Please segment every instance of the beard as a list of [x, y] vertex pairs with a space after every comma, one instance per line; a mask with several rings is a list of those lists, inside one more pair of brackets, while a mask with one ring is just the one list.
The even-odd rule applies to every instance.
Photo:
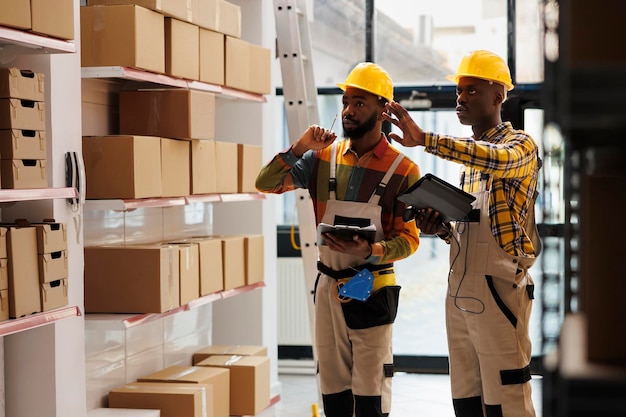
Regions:
[[376, 125], [377, 119], [377, 114], [374, 114], [364, 122], [356, 125], [353, 127], [346, 128], [342, 122], [343, 133], [344, 131], [344, 136], [353, 140], [357, 140], [363, 137], [367, 133], [371, 131]]

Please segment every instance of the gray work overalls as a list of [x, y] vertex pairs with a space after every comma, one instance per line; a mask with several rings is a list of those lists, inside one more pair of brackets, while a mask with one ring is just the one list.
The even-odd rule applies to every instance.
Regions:
[[449, 283], [446, 301], [446, 320], [449, 351], [452, 395], [457, 417], [482, 415], [483, 402], [487, 417], [531, 417], [536, 415], [531, 400], [530, 372], [531, 342], [528, 333], [528, 327], [532, 304], [534, 285], [528, 270], [534, 263], [541, 248], [534, 220], [534, 200], [529, 211], [526, 230], [534, 245], [535, 256], [513, 256], [504, 251], [493, 236], [490, 226], [488, 203], [489, 199], [488, 182], [490, 177], [486, 176], [481, 181], [480, 191], [472, 194], [476, 197], [473, 207], [480, 210], [479, 221], [457, 222], [453, 230], [451, 242]]
[[[367, 304], [357, 300], [341, 300], [338, 296], [338, 285], [347, 275], [352, 276], [364, 268], [365, 258], [336, 252], [323, 245], [319, 245], [320, 271], [316, 285], [315, 298], [315, 341], [318, 360], [320, 386], [323, 397], [326, 417], [352, 417], [354, 408], [356, 417], [368, 417], [383, 416], [389, 413], [391, 398], [391, 378], [393, 374], [392, 335], [392, 323], [396, 313], [399, 287], [395, 286], [381, 288], [373, 293], [368, 300], [391, 297], [392, 311], [391, 322], [387, 319], [377, 323], [363, 322], [352, 325], [350, 317], [354, 316], [359, 321], [364, 318], [359, 309]], [[381, 241], [384, 237], [381, 221], [381, 207], [378, 203], [383, 191], [374, 192], [367, 203], [336, 200], [336, 193], [332, 186], [322, 222], [334, 225], [337, 216], [361, 219], [367, 219], [376, 226], [376, 242]], [[367, 264], [376, 280], [377, 274], [386, 274], [386, 280], [393, 272], [393, 264], [382, 266]], [[330, 185], [335, 181], [336, 157], [336, 147], [333, 143], [330, 160]], [[378, 188], [384, 187], [402, 158], [401, 153], [387, 172]], [[343, 275], [336, 275], [342, 272], [348, 272]]]

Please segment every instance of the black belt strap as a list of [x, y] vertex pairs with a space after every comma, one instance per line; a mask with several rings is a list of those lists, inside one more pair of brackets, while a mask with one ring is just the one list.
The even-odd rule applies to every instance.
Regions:
[[348, 278], [354, 276], [359, 271], [363, 269], [367, 269], [371, 272], [387, 269], [393, 267], [393, 263], [381, 264], [378, 265], [370, 264], [369, 263], [341, 270], [334, 270], [329, 267], [325, 265], [319, 260], [317, 264], [318, 271], [335, 279], [339, 279]]

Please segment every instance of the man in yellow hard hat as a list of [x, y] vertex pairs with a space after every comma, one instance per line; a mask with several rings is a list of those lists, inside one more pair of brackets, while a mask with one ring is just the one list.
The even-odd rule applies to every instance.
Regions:
[[[350, 72], [345, 82], [337, 85], [343, 90], [342, 128], [347, 139], [338, 141], [334, 133], [319, 126], [311, 126], [287, 149], [277, 154], [258, 174], [256, 186], [260, 192], [281, 193], [299, 188], [307, 188], [313, 201], [318, 231], [319, 273], [315, 287], [315, 345], [325, 417], [381, 417], [390, 414], [391, 378], [393, 374], [392, 327], [397, 311], [400, 287], [396, 285], [393, 262], [407, 257], [417, 250], [419, 238], [415, 223], [405, 223], [401, 217], [406, 206], [396, 198], [418, 180], [420, 175], [417, 165], [391, 145], [381, 130], [386, 103], [393, 99], [393, 84], [388, 72], [373, 63], [360, 63]], [[374, 238], [361, 237], [369, 229]], [[342, 239], [340, 231], [349, 231]]]
[[468, 138], [460, 138], [424, 131], [414, 122], [406, 110], [395, 102], [388, 103], [387, 108], [392, 114], [384, 117], [403, 131], [402, 135], [390, 134], [392, 138], [405, 146], [424, 146], [427, 152], [463, 165], [461, 173], [461, 188], [475, 195], [474, 209], [466, 221], [445, 225], [436, 211], [427, 207], [421, 208], [415, 218], [417, 226], [424, 234], [436, 234], [450, 244], [450, 268], [446, 301], [446, 317], [453, 404], [457, 417], [531, 417], [535, 415], [531, 398], [530, 373], [531, 345], [528, 330], [534, 287], [529, 271], [541, 248], [535, 225], [534, 207], [540, 162], [537, 145], [526, 132], [514, 129], [510, 123], [501, 121], [501, 106], [513, 86], [508, 67], [502, 58], [488, 51], [476, 50], [463, 57], [456, 74], [450, 77], [457, 85], [457, 115], [461, 123], [472, 127], [473, 135]]

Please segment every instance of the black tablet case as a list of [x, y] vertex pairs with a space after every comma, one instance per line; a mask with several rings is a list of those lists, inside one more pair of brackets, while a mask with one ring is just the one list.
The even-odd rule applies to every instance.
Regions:
[[398, 197], [398, 200], [416, 209], [431, 208], [439, 212], [445, 222], [465, 220], [472, 208], [471, 203], [476, 199], [472, 195], [429, 173], [426, 174], [404, 193]]

